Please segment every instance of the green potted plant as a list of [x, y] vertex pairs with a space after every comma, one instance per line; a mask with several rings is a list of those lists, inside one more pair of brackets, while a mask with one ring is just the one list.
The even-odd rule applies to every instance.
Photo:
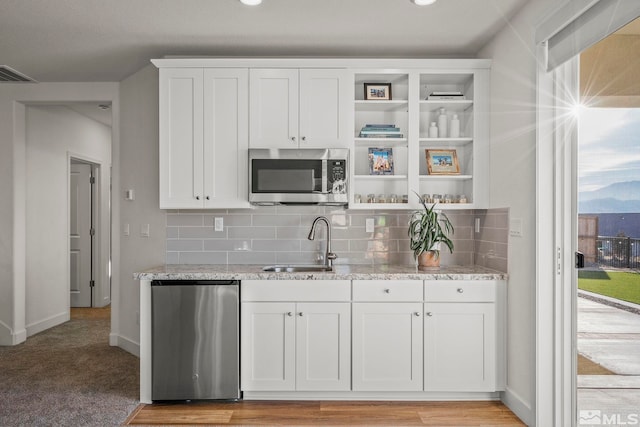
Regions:
[[418, 269], [434, 267], [439, 267], [440, 263], [440, 245], [441, 243], [447, 246], [451, 253], [453, 253], [453, 241], [448, 237], [454, 233], [454, 228], [445, 213], [435, 210], [436, 205], [428, 207], [425, 201], [416, 193], [423, 207], [423, 209], [412, 212], [409, 222], [408, 234], [410, 238], [410, 247], [414, 254], [414, 258], [418, 260]]

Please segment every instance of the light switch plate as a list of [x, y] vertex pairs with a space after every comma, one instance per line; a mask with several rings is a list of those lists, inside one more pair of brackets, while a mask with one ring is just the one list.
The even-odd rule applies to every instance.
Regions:
[[124, 224], [123, 229], [123, 235], [126, 237], [130, 236], [130, 226], [127, 222], [127, 224]]
[[144, 237], [150, 237], [150, 225], [148, 224], [142, 224], [141, 227], [141, 236]]
[[510, 236], [519, 237], [523, 237], [523, 220], [520, 218], [511, 218], [510, 223], [509, 232]]
[[214, 220], [214, 230], [217, 231], [223, 231], [224, 224], [223, 219], [222, 217], [216, 217]]
[[125, 200], [130, 201], [136, 200], [135, 199], [135, 191], [132, 189], [129, 189], [125, 190]]

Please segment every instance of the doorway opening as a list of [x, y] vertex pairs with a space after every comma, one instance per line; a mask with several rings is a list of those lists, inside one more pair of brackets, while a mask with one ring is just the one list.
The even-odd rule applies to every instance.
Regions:
[[580, 54], [580, 103], [578, 141], [578, 250], [585, 255], [585, 269], [579, 270], [577, 281], [577, 392], [578, 423], [587, 425], [589, 420], [606, 419], [626, 424], [628, 420], [638, 420], [637, 403], [640, 399], [640, 85], [637, 78], [640, 68], [640, 17]]

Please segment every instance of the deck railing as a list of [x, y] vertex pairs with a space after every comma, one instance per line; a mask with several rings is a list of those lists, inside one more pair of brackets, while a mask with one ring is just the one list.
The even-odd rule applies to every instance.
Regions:
[[617, 237], [599, 236], [596, 241], [597, 247], [597, 263], [600, 265], [618, 268], [640, 269], [640, 239], [624, 237]]

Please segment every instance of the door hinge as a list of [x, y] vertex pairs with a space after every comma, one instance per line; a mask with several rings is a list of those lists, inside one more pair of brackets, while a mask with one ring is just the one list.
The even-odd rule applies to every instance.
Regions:
[[90, 179], [90, 184], [95, 184], [95, 177], [91, 176]]
[[92, 228], [90, 230], [90, 236], [95, 236], [95, 230], [96, 229]]
[[93, 280], [90, 281], [90, 286], [91, 288], [95, 287], [95, 281]]

